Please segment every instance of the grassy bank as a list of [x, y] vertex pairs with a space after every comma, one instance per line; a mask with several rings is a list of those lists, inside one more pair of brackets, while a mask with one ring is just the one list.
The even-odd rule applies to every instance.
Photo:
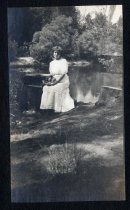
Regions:
[[77, 108], [68, 113], [56, 116], [46, 115], [42, 115], [36, 112], [28, 113], [24, 113], [19, 124], [14, 128], [11, 138], [11, 153], [12, 175], [12, 200], [18, 202], [29, 202], [64, 201], [93, 200], [119, 200], [125, 198], [124, 185], [124, 168], [123, 133], [123, 116], [122, 107], [119, 103], [110, 107], [106, 106], [96, 107], [84, 105], [77, 106]]

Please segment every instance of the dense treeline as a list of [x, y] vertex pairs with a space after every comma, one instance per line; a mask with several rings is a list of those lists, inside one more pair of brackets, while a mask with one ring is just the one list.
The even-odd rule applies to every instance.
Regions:
[[93, 19], [89, 13], [81, 23], [80, 18], [80, 14], [74, 6], [68, 7], [43, 7], [13, 8], [9, 9], [8, 14], [9, 23], [8, 27], [9, 37], [9, 55], [11, 60], [16, 56], [26, 56], [30, 55], [40, 62], [47, 62], [50, 57], [50, 51], [54, 45], [61, 45], [64, 50], [65, 56], [69, 59], [81, 59], [90, 58], [102, 54], [108, 54], [117, 52], [122, 54], [122, 19], [120, 18], [117, 24], [112, 25], [107, 19], [105, 15], [101, 13], [97, 13]]

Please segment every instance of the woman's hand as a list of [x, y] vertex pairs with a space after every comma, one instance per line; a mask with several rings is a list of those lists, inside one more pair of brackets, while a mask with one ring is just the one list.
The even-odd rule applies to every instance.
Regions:
[[54, 77], [54, 81], [53, 79], [52, 82], [51, 81], [50, 86], [53, 86], [57, 84], [64, 78], [65, 74], [63, 75], [61, 75], [61, 76], [57, 81]]
[[45, 85], [50, 86], [54, 85], [52, 84], [54, 83], [49, 82]]
[[51, 80], [47, 82], [47, 85], [50, 86], [54, 86], [57, 82], [55, 78], [52, 78]]
[[53, 80], [52, 82], [51, 78], [49, 78], [48, 81], [44, 80], [42, 80], [42, 85], [46, 85], [49, 86], [53, 85]]
[[57, 81], [55, 78], [52, 78], [52, 80], [44, 83], [45, 85], [49, 86], [53, 86], [60, 82], [64, 77], [65, 75], [66, 74], [62, 75], [61, 76]]
[[57, 82], [49, 82], [45, 85], [49, 86], [53, 86], [57, 84]]

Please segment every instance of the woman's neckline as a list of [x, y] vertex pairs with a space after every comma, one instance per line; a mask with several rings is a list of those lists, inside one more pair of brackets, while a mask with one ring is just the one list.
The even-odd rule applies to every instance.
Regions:
[[61, 58], [59, 59], [55, 59], [52, 61], [58, 61], [65, 60], [65, 58]]

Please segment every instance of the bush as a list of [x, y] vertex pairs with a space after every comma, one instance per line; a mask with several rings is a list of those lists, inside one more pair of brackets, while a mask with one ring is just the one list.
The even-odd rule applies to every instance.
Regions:
[[122, 27], [121, 23], [120, 23], [116, 25], [112, 25], [112, 23], [108, 22], [106, 16], [101, 13], [98, 13], [94, 16], [96, 17], [92, 19], [90, 14], [86, 16], [85, 21], [85, 22], [82, 27], [82, 32], [79, 36], [76, 42], [79, 50], [80, 57], [96, 56], [101, 55], [111, 55], [117, 51], [118, 52], [123, 53], [121, 52], [122, 34]]
[[98, 47], [97, 45], [97, 41], [95, 40], [94, 33], [90, 30], [86, 30], [88, 31], [84, 31], [79, 37], [77, 41], [77, 45], [79, 50], [79, 53], [82, 58], [86, 58], [88, 56], [93, 56], [97, 54]]
[[33, 37], [32, 44], [30, 48], [30, 53], [33, 58], [41, 62], [47, 62], [50, 58], [50, 54], [52, 47], [56, 45], [60, 45], [64, 50], [65, 55], [67, 59], [71, 60], [82, 59], [91, 59], [99, 55], [116, 53], [114, 52], [118, 51], [122, 51], [120, 50], [122, 43], [122, 24], [121, 19], [118, 24], [112, 25], [107, 19], [105, 15], [101, 13], [97, 13], [93, 19], [89, 13], [85, 18], [83, 24], [77, 23], [77, 28], [75, 28], [73, 22], [73, 18], [65, 15], [57, 16], [49, 23], [44, 26], [41, 31], [36, 32]]
[[52, 146], [48, 148], [49, 160], [48, 169], [53, 175], [60, 174], [76, 173], [78, 175], [80, 171], [79, 170], [82, 159], [82, 158], [85, 154], [85, 152], [74, 143], [72, 144], [64, 143], [66, 144], [60, 145], [52, 145]]
[[18, 43], [14, 40], [9, 39], [8, 44], [8, 51], [9, 61], [11, 61], [15, 60], [18, 56], [23, 57], [25, 57], [30, 55], [29, 46], [30, 48], [30, 43], [26, 42], [24, 42], [22, 46], [18, 46]]
[[18, 48], [18, 54], [17, 52], [18, 56], [23, 57], [29, 56], [30, 54], [29, 50], [30, 44], [31, 43], [25, 42], [24, 41], [23, 45]]
[[116, 57], [108, 56], [103, 56], [98, 58], [98, 62], [100, 63], [103, 68], [103, 71], [108, 72], [118, 73], [122, 73], [123, 67], [123, 63], [122, 56], [117, 57], [115, 56]]
[[50, 24], [46, 24], [42, 29], [42, 31], [38, 33], [38, 32], [34, 34], [33, 38], [33, 42], [31, 46], [30, 47], [30, 53], [33, 58], [41, 62], [47, 62], [50, 58], [50, 53], [53, 46], [60, 45], [64, 50], [65, 56], [66, 56], [72, 53], [72, 43], [73, 37], [76, 32], [77, 31], [73, 30], [72, 23], [72, 19], [71, 17], [67, 17], [63, 15], [61, 15], [52, 20]]

